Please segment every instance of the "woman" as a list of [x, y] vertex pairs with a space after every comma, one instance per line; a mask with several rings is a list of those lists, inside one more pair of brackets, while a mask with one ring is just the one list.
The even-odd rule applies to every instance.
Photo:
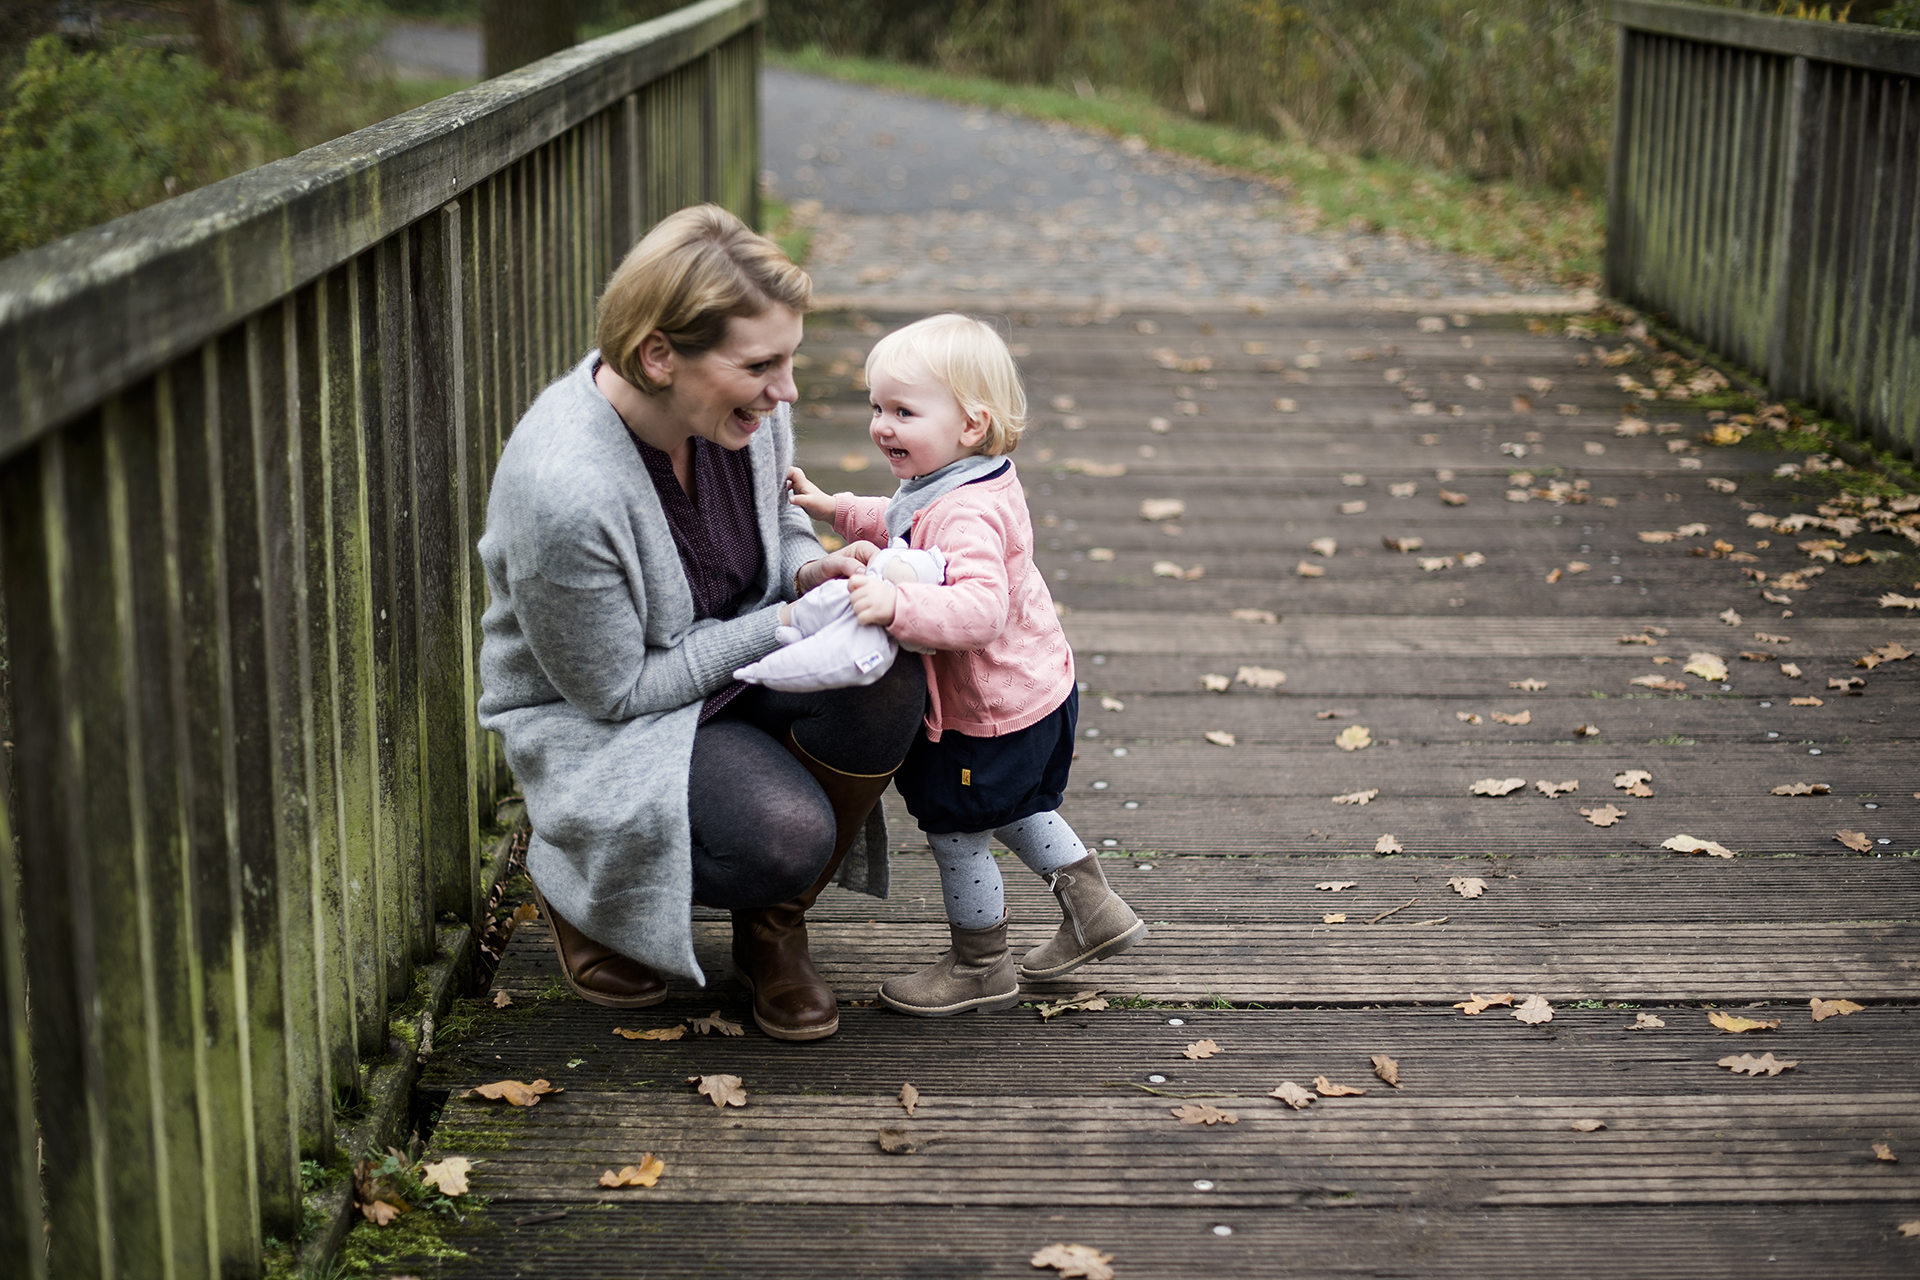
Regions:
[[805, 913], [829, 879], [883, 897], [887, 886], [886, 831], [876, 803], [914, 736], [925, 704], [923, 664], [899, 661], [873, 686], [789, 695], [734, 682], [731, 672], [775, 649], [780, 606], [822, 582], [861, 573], [871, 545], [828, 556], [783, 488], [792, 457], [793, 359], [812, 284], [776, 247], [717, 206], [697, 206], [659, 223], [617, 268], [598, 307], [598, 349], [542, 393], [517, 426], [496, 471], [480, 550], [492, 598], [483, 622], [481, 725], [500, 734], [532, 820], [528, 865], [572, 991], [593, 1003], [628, 1009], [664, 1000], [668, 975], [705, 983], [691, 945], [690, 902], [732, 909], [734, 970], [752, 992], [755, 1022], [776, 1039], [817, 1040], [838, 1030], [837, 1001], [809, 960]]

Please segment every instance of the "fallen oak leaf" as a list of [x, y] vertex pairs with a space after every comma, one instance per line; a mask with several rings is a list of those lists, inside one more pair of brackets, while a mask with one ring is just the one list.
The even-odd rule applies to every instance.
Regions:
[[356, 1206], [365, 1219], [379, 1226], [388, 1225], [398, 1217], [401, 1211], [393, 1205], [380, 1199], [369, 1203], [360, 1203]]
[[1231, 681], [1227, 676], [1215, 673], [1206, 673], [1201, 678], [1202, 685], [1207, 691], [1218, 692], [1225, 692], [1230, 687]]
[[716, 1108], [730, 1106], [745, 1107], [747, 1094], [743, 1087], [743, 1079], [729, 1074], [710, 1075], [697, 1075], [687, 1077], [688, 1082], [696, 1084], [697, 1092], [710, 1098]]
[[1281, 671], [1258, 666], [1241, 666], [1236, 675], [1236, 681], [1256, 689], [1267, 689], [1276, 688], [1286, 683], [1287, 675]]
[[1511, 1016], [1518, 1020], [1533, 1026], [1553, 1020], [1553, 1008], [1544, 996], [1536, 993], [1530, 996], [1521, 1004], [1515, 1008]]
[[1799, 696], [1790, 699], [1789, 705], [1796, 707], [1819, 707], [1824, 706], [1823, 700], [1816, 696]]
[[1547, 688], [1547, 682], [1532, 678], [1527, 678], [1519, 681], [1509, 682], [1508, 688], [1525, 691], [1538, 691]]
[[1323, 915], [1323, 924], [1341, 924], [1347, 922], [1347, 917], [1345, 913], [1328, 913]]
[[1338, 891], [1355, 886], [1358, 882], [1352, 881], [1328, 881], [1316, 883], [1313, 887], [1317, 890], [1328, 891]]
[[1570, 780], [1557, 783], [1545, 780], [1540, 780], [1535, 783], [1536, 790], [1549, 798], [1556, 798], [1560, 795], [1575, 792], [1580, 788], [1577, 780]]
[[1237, 1114], [1206, 1104], [1189, 1103], [1169, 1110], [1172, 1115], [1187, 1124], [1202, 1124], [1210, 1126], [1221, 1123], [1237, 1124]]
[[1447, 886], [1465, 898], [1471, 899], [1481, 897], [1489, 886], [1484, 879], [1477, 877], [1454, 876], [1448, 879]]
[[1326, 571], [1325, 567], [1308, 561], [1302, 560], [1296, 564], [1296, 575], [1305, 578], [1316, 578], [1325, 576]]
[[916, 1107], [920, 1097], [919, 1091], [910, 1083], [904, 1083], [897, 1098], [910, 1118], [914, 1117]]
[[1633, 769], [1614, 775], [1613, 784], [1616, 788], [1630, 791], [1636, 785], [1650, 782], [1653, 775], [1649, 771]]
[[1724, 1012], [1716, 1011], [1709, 1014], [1709, 1023], [1723, 1032], [1734, 1033], [1775, 1030], [1780, 1026], [1780, 1019], [1765, 1021], [1746, 1018]]
[[1714, 857], [1731, 858], [1736, 856], [1735, 852], [1716, 842], [1700, 840], [1682, 833], [1663, 842], [1660, 847], [1684, 854], [1706, 853]]
[[1350, 725], [1335, 738], [1335, 745], [1341, 750], [1350, 752], [1364, 749], [1373, 744], [1368, 727], [1358, 725]]
[[1364, 1096], [1369, 1091], [1365, 1088], [1346, 1086], [1332, 1083], [1326, 1075], [1319, 1075], [1314, 1078], [1314, 1088], [1322, 1097]]
[[1654, 674], [1633, 678], [1628, 682], [1633, 685], [1645, 687], [1664, 692], [1684, 692], [1687, 688], [1686, 683]]
[[505, 1008], [511, 1006], [513, 1002], [509, 993], [503, 989], [496, 992], [492, 1002], [495, 1008]]
[[1830, 794], [1830, 784], [1788, 783], [1776, 786], [1770, 789], [1770, 794], [1781, 796], [1825, 795]]
[[649, 1152], [643, 1154], [640, 1164], [627, 1166], [617, 1171], [607, 1170], [602, 1173], [598, 1181], [600, 1186], [610, 1188], [629, 1186], [650, 1188], [656, 1185], [666, 1166], [662, 1160]]
[[671, 1027], [641, 1031], [635, 1031], [617, 1027], [613, 1029], [613, 1034], [629, 1040], [663, 1041], [673, 1041], [682, 1038], [686, 1032], [684, 1024]]
[[1474, 795], [1500, 797], [1507, 795], [1526, 786], [1526, 779], [1518, 777], [1504, 779], [1488, 778], [1478, 780], [1471, 784], [1470, 793]]
[[1666, 1024], [1664, 1020], [1650, 1013], [1641, 1012], [1636, 1015], [1636, 1019], [1630, 1030], [1663, 1028]]
[[1523, 710], [1517, 713], [1502, 713], [1497, 711], [1490, 713], [1492, 719], [1496, 722], [1516, 726], [1522, 726], [1530, 723], [1531, 717], [1530, 710]]
[[1374, 852], [1378, 854], [1396, 854], [1405, 852], [1404, 848], [1393, 834], [1382, 834], [1376, 841]]
[[1717, 615], [1720, 620], [1727, 625], [1732, 626], [1742, 625], [1743, 617], [1733, 609], [1729, 608]]
[[1588, 1133], [1606, 1129], [1607, 1125], [1602, 1120], [1586, 1118], [1588, 1119], [1578, 1119], [1572, 1122], [1571, 1129], [1577, 1132]]
[[1459, 1009], [1467, 1016], [1476, 1016], [1489, 1008], [1497, 1006], [1513, 1006], [1513, 993], [1502, 993], [1481, 998], [1477, 993], [1471, 993], [1469, 1000], [1455, 1003], [1452, 1007]]
[[1596, 827], [1611, 827], [1627, 814], [1610, 803], [1598, 808], [1580, 808], [1579, 813]]
[[469, 1190], [467, 1174], [472, 1170], [472, 1162], [464, 1156], [450, 1156], [438, 1162], [425, 1164], [421, 1168], [420, 1178], [423, 1183], [432, 1186], [444, 1195], [451, 1197], [467, 1194]]
[[1295, 1110], [1303, 1110], [1317, 1100], [1315, 1094], [1291, 1081], [1283, 1081], [1267, 1095], [1278, 1099]]
[[1231, 732], [1220, 730], [1209, 730], [1202, 735], [1207, 742], [1224, 747], [1232, 747], [1236, 745], [1236, 736]]
[[538, 918], [539, 914], [538, 906], [533, 903], [529, 902], [518, 905], [513, 912], [511, 918], [512, 922], [516, 925]]
[[1757, 631], [1753, 633], [1754, 640], [1764, 644], [1771, 644], [1782, 645], [1791, 643], [1791, 637]]
[[1920, 1237], [1920, 1218], [1897, 1224], [1896, 1229], [1898, 1233], [1904, 1237]]
[[1465, 711], [1456, 711], [1456, 717], [1459, 721], [1473, 725], [1478, 725], [1483, 723], [1483, 717], [1476, 713]]
[[1778, 1060], [1769, 1052], [1758, 1058], [1750, 1054], [1724, 1057], [1716, 1064], [1727, 1068], [1737, 1074], [1776, 1076], [1782, 1072], [1797, 1067], [1799, 1060]]
[[1781, 673], [1789, 678], [1797, 679], [1802, 677], [1802, 669], [1795, 663], [1783, 662], [1778, 665]]
[[476, 1086], [462, 1095], [464, 1097], [476, 1095], [489, 1100], [503, 1100], [516, 1107], [530, 1107], [536, 1105], [542, 1096], [564, 1092], [544, 1079], [537, 1079], [530, 1084], [514, 1080], [504, 1080]]
[[1873, 1142], [1871, 1147], [1876, 1156], [1877, 1160], [1892, 1163], [1898, 1163], [1898, 1157], [1892, 1150], [1890, 1144], [1886, 1142]]
[[1857, 852], [1865, 853], [1873, 851], [1874, 845], [1872, 839], [1862, 832], [1846, 829], [1841, 829], [1835, 833], [1834, 838], [1845, 846]]
[[913, 1141], [906, 1131], [898, 1128], [884, 1127], [877, 1130], [876, 1141], [882, 1152], [895, 1155], [916, 1153], [917, 1149]]
[[1279, 621], [1278, 615], [1269, 610], [1258, 608], [1243, 608], [1232, 609], [1229, 616], [1237, 621], [1276, 625]]
[[1728, 670], [1724, 661], [1716, 655], [1705, 652], [1691, 653], [1683, 670], [1710, 682], [1722, 682], [1728, 678]]
[[1846, 999], [1828, 1001], [1813, 996], [1809, 1001], [1812, 1020], [1817, 1023], [1835, 1016], [1846, 1016], [1863, 1010], [1864, 1006]]
[[1190, 1060], [1201, 1060], [1210, 1058], [1222, 1051], [1213, 1039], [1204, 1039], [1190, 1044], [1183, 1050], [1183, 1056]]
[[1370, 1059], [1377, 1077], [1392, 1087], [1400, 1088], [1399, 1065], [1396, 1059], [1385, 1055], [1373, 1055]]
[[1337, 804], [1363, 806], [1369, 803], [1378, 796], [1380, 790], [1376, 788], [1339, 795], [1332, 798], [1332, 802]]
[[1053, 1267], [1064, 1280], [1079, 1278], [1086, 1280], [1114, 1280], [1114, 1271], [1110, 1264], [1114, 1255], [1102, 1253], [1085, 1245], [1055, 1243], [1035, 1252], [1030, 1260], [1032, 1266], [1041, 1269]]
[[1092, 1012], [1106, 1010], [1110, 1003], [1095, 990], [1086, 990], [1077, 993], [1074, 997], [1051, 1004], [1043, 1003], [1036, 1007], [1044, 1022], [1065, 1012], [1080, 1011]]

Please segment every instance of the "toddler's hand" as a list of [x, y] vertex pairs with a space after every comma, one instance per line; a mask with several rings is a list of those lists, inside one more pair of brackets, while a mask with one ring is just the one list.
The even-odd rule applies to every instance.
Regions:
[[894, 622], [898, 595], [898, 591], [894, 584], [881, 577], [867, 575], [850, 579], [849, 598], [856, 619], [860, 624], [887, 627]]
[[814, 519], [829, 521], [833, 518], [835, 506], [834, 498], [808, 479], [801, 467], [793, 466], [788, 473], [787, 484], [792, 502]]

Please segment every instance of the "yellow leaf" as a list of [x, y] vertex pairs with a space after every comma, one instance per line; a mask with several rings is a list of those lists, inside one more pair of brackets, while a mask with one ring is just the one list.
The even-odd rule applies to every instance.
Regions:
[[563, 1091], [543, 1079], [538, 1079], [529, 1084], [513, 1080], [505, 1080], [477, 1086], [463, 1096], [476, 1094], [490, 1100], [503, 1100], [516, 1107], [530, 1107], [538, 1104], [541, 1096], [551, 1093], [556, 1094]]
[[1810, 999], [1811, 1019], [1817, 1023], [1834, 1016], [1846, 1016], [1863, 1010], [1864, 1006], [1845, 999], [1826, 1001], [1816, 996]]
[[1211, 1058], [1221, 1051], [1216, 1042], [1211, 1039], [1204, 1039], [1188, 1045], [1183, 1052], [1183, 1056], [1191, 1060], [1199, 1060]]
[[1823, 700], [1816, 696], [1800, 696], [1789, 699], [1789, 705], [1797, 707], [1819, 707], [1824, 705]]
[[473, 1166], [467, 1157], [451, 1156], [439, 1162], [423, 1165], [421, 1172], [421, 1181], [436, 1188], [443, 1194], [450, 1197], [466, 1194], [469, 1189], [467, 1175]]
[[1323, 915], [1323, 924], [1339, 924], [1348, 922], [1346, 913], [1328, 913]]
[[1683, 670], [1706, 680], [1718, 683], [1727, 679], [1728, 671], [1724, 661], [1716, 655], [1704, 652], [1691, 653]]
[[1709, 1014], [1709, 1022], [1717, 1028], [1725, 1032], [1734, 1033], [1774, 1030], [1780, 1026], [1780, 1020], [1763, 1021], [1746, 1018], [1724, 1012], [1716, 1011]]
[[1055, 1243], [1036, 1251], [1029, 1260], [1034, 1268], [1054, 1268], [1062, 1278], [1081, 1278], [1088, 1280], [1114, 1280], [1114, 1271], [1111, 1266], [1112, 1256], [1084, 1245]]
[[1303, 1110], [1317, 1100], [1314, 1094], [1291, 1081], [1283, 1081], [1267, 1095], [1276, 1098], [1295, 1110]]
[[1209, 1105], [1189, 1103], [1183, 1106], [1170, 1109], [1172, 1115], [1188, 1124], [1204, 1124], [1210, 1126], [1220, 1123], [1233, 1124], [1237, 1123], [1237, 1114]]
[[840, 456], [837, 465], [842, 472], [855, 473], [866, 470], [869, 466], [871, 461], [867, 454], [861, 451], [850, 451]]
[[537, 905], [530, 903], [523, 903], [515, 908], [511, 918], [516, 925], [538, 918], [539, 913]]
[[904, 1083], [898, 1096], [899, 1101], [910, 1118], [914, 1116], [916, 1107], [920, 1097], [919, 1091], [910, 1083]]
[[1898, 1163], [1898, 1156], [1893, 1152], [1889, 1143], [1883, 1142], [1872, 1142], [1871, 1147], [1879, 1161], [1894, 1163]]
[[742, 1107], [746, 1105], [747, 1095], [741, 1078], [728, 1074], [689, 1076], [688, 1082], [695, 1083], [699, 1094], [709, 1097], [717, 1109], [730, 1105]]
[[370, 1203], [362, 1203], [357, 1206], [365, 1219], [372, 1222], [377, 1226], [386, 1226], [401, 1214], [399, 1209], [384, 1201], [377, 1200]]
[[1344, 751], [1355, 751], [1364, 749], [1373, 744], [1369, 729], [1360, 725], [1351, 725], [1344, 729], [1335, 739], [1335, 745]]
[[1394, 1088], [1400, 1088], [1397, 1060], [1385, 1055], [1372, 1055], [1371, 1060], [1376, 1076]]
[[1314, 1078], [1314, 1089], [1324, 1097], [1363, 1096], [1368, 1092], [1365, 1088], [1353, 1087], [1332, 1083], [1326, 1075], [1319, 1075]]
[[685, 1025], [677, 1025], [672, 1027], [641, 1031], [630, 1030], [616, 1027], [613, 1033], [628, 1040], [663, 1041], [674, 1041], [683, 1037], [687, 1031]]
[[644, 1153], [639, 1164], [626, 1166], [617, 1172], [610, 1170], [604, 1171], [599, 1179], [599, 1186], [613, 1188], [627, 1186], [654, 1187], [665, 1168], [664, 1162], [650, 1153]]

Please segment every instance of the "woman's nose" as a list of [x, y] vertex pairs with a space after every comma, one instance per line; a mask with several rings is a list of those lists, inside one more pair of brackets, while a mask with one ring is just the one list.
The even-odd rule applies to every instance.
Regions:
[[790, 368], [783, 368], [768, 389], [769, 393], [778, 403], [792, 403], [797, 401], [798, 395], [796, 383]]

